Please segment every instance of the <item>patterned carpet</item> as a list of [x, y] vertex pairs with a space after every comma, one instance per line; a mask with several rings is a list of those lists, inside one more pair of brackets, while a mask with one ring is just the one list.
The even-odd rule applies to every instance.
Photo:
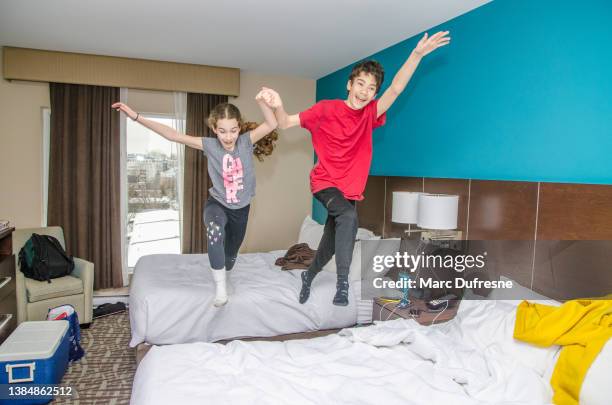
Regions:
[[96, 319], [90, 328], [82, 330], [82, 346], [87, 354], [80, 360], [70, 365], [62, 381], [62, 385], [71, 385], [76, 391], [76, 395], [71, 398], [56, 398], [53, 404], [106, 404], [110, 405], [129, 404], [133, 378], [136, 370], [135, 349], [129, 348], [130, 328], [128, 311]]

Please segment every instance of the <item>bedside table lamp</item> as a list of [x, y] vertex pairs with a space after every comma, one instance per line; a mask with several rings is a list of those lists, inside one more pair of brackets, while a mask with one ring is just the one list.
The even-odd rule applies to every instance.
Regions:
[[[419, 196], [417, 225], [421, 228], [431, 231], [431, 239], [448, 239], [457, 235], [456, 228], [457, 228], [458, 206], [459, 197], [455, 195], [437, 194], [426, 194], [424, 193]], [[452, 232], [442, 232], [444, 231], [454, 231]]]
[[[404, 232], [408, 233], [413, 232], [410, 228], [412, 224], [417, 224], [419, 208], [419, 196], [423, 193], [413, 192], [407, 192], [398, 191], [393, 192], [392, 209], [392, 216], [391, 221], [395, 223], [408, 224], [409, 229]], [[397, 308], [405, 308], [410, 305], [409, 294], [409, 288], [405, 286], [402, 290], [402, 298]], [[402, 270], [398, 275], [399, 279], [407, 283], [410, 278], [408, 273]]]
[[423, 193], [413, 192], [394, 191], [393, 193], [392, 206], [392, 217], [391, 221], [395, 223], [406, 224], [417, 224], [418, 216], [418, 212], [419, 196]]
[[[393, 192], [392, 209], [392, 222], [402, 224], [408, 224], [408, 228], [404, 232], [409, 234], [419, 232], [431, 234], [423, 239], [460, 239], [460, 233], [456, 231], [457, 225], [458, 207], [459, 197], [455, 195], [439, 194], [432, 194], [416, 192]], [[421, 229], [411, 229], [412, 224], [416, 224]]]

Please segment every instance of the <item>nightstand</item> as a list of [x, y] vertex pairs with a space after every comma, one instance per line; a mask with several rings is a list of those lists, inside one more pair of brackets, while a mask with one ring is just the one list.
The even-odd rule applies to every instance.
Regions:
[[[411, 305], [407, 308], [396, 308], [398, 302], [392, 302], [377, 297], [373, 301], [373, 312], [372, 321], [399, 319], [397, 318], [414, 319], [419, 323], [423, 325], [430, 325], [445, 322], [454, 318], [459, 307], [461, 301], [451, 301], [449, 306], [446, 310], [439, 312], [430, 312], [426, 306], [425, 301], [417, 299], [411, 299]], [[418, 317], [410, 314], [410, 309], [418, 309], [421, 311]]]

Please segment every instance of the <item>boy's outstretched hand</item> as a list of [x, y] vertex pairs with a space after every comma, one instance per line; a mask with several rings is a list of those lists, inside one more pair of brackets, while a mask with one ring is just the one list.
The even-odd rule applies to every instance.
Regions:
[[450, 31], [441, 31], [429, 37], [427, 33], [425, 33], [422, 39], [418, 43], [414, 50], [415, 53], [422, 57], [430, 53], [438, 48], [449, 44], [451, 39], [448, 35]]
[[130, 107], [125, 104], [120, 102], [115, 102], [111, 107], [117, 111], [120, 111], [124, 113], [130, 118], [133, 120], [136, 118], [137, 114]]

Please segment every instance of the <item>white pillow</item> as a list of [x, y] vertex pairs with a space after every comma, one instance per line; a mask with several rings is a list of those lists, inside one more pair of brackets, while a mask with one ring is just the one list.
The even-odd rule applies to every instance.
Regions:
[[469, 288], [465, 289], [463, 297], [464, 300], [481, 300], [504, 301], [516, 301], [515, 306], [522, 300], [526, 300], [547, 305], [560, 305], [560, 303], [546, 296], [540, 294], [524, 286], [512, 279], [504, 276], [500, 276], [500, 281], [512, 281], [512, 288], [497, 288], [491, 290], [488, 296], [482, 296], [475, 293]]
[[388, 297], [401, 298], [403, 292], [399, 289], [391, 288], [375, 288], [373, 283], [375, 278], [381, 277], [386, 278], [384, 275], [392, 268], [383, 265], [384, 269], [380, 272], [374, 272], [373, 267], [374, 256], [392, 256], [399, 252], [401, 242], [400, 238], [387, 238], [379, 240], [378, 244], [368, 243], [362, 247], [362, 255], [368, 266], [365, 270], [365, 274], [362, 274], [362, 299], [371, 299], [377, 297]]
[[[382, 239], [378, 236], [374, 236], [373, 239], [367, 240], [366, 248], [364, 251], [362, 243], [365, 240], [359, 240], [355, 242], [350, 268], [349, 279], [350, 282], [359, 281], [364, 279], [362, 272], [362, 258], [371, 265], [374, 255], [388, 255], [393, 254], [399, 250], [400, 238]], [[331, 260], [324, 266], [323, 270], [326, 271], [336, 273], [337, 271], [334, 255]], [[370, 268], [366, 269], [365, 280], [370, 284], [376, 275]]]
[[[324, 226], [313, 220], [309, 214], [303, 221], [298, 238], [298, 243], [307, 243], [311, 249], [317, 250], [323, 233]], [[380, 239], [380, 236], [376, 236], [373, 232], [364, 228], [358, 228], [356, 238], [356, 240], [363, 240]]]
[[520, 284], [516, 281], [504, 276], [500, 276], [500, 280], [505, 282], [510, 281], [512, 282], [512, 289], [501, 288], [493, 289], [488, 297], [489, 299], [496, 300], [528, 300], [534, 302], [544, 303], [550, 305], [555, 304], [547, 301], [555, 301], [548, 297], [540, 294]]
[[514, 339], [513, 335], [515, 325], [517, 306], [521, 301], [500, 301], [496, 300], [468, 301], [463, 300], [461, 304], [458, 317], [464, 341], [469, 341], [479, 348], [492, 354], [500, 352], [507, 356], [536, 371], [540, 376], [544, 376], [551, 363], [555, 363], [555, 356], [560, 346], [554, 346], [543, 348]]
[[318, 249], [319, 244], [323, 233], [324, 226], [320, 224], [313, 220], [311, 216], [307, 216], [304, 220], [299, 233], [298, 239], [298, 243], [307, 243], [310, 248], [314, 250]]
[[[356, 240], [354, 247], [350, 268], [349, 275], [349, 282], [353, 283], [352, 282], [361, 280], [361, 242]], [[327, 264], [323, 267], [323, 271], [337, 273], [337, 269], [334, 255]]]
[[[361, 258], [362, 256], [361, 241], [356, 241], [354, 247], [352, 259], [350, 267], [349, 277], [349, 281], [352, 282], [361, 280]], [[333, 259], [335, 260], [335, 256]]]
[[604, 405], [610, 403], [612, 396], [612, 384], [610, 384], [610, 370], [612, 370], [612, 338], [604, 346], [588, 370], [582, 385], [579, 397], [579, 403], [583, 405]]
[[[473, 300], [466, 305], [471, 313], [472, 317], [468, 315], [465, 320], [471, 333], [476, 333], [479, 340], [486, 343], [485, 347], [495, 346], [509, 356], [515, 359], [524, 365], [533, 369], [541, 376], [545, 376], [550, 367], [556, 363], [556, 356], [561, 347], [555, 345], [545, 348], [541, 348], [534, 345], [517, 340], [513, 338], [517, 307], [524, 299], [533, 302], [548, 305], [559, 306], [561, 303], [534, 291], [505, 276], [500, 276], [501, 281], [512, 281], [513, 289], [505, 289], [501, 288], [495, 289], [485, 298], [472, 293], [468, 288], [464, 295], [464, 300]], [[477, 312], [479, 316], [474, 316]]]
[[[318, 247], [323, 234], [324, 226], [313, 220], [309, 214], [303, 221], [298, 238], [298, 243], [307, 243], [310, 248], [316, 250]], [[359, 241], [364, 240], [379, 240], [381, 236], [376, 236], [373, 232], [364, 228], [358, 228], [352, 259], [349, 276], [351, 282], [361, 279], [361, 246]], [[335, 273], [337, 272], [335, 260], [335, 254], [322, 270]]]
[[358, 230], [356, 236], [356, 240], [365, 240], [380, 239], [380, 236], [375, 235], [374, 232], [364, 228], [358, 228]]

